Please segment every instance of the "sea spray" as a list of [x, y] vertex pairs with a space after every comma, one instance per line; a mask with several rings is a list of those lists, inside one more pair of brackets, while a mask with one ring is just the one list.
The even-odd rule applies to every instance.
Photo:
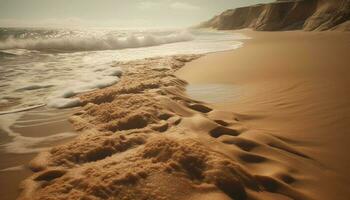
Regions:
[[171, 43], [182, 42], [193, 40], [195, 38], [189, 32], [185, 31], [180, 31], [182, 32], [177, 32], [166, 35], [153, 35], [149, 33], [138, 35], [132, 34], [128, 36], [120, 37], [112, 35], [105, 35], [101, 37], [95, 36], [68, 36], [57, 38], [28, 38], [24, 39], [20, 38], [15, 38], [11, 36], [5, 40], [0, 42], [0, 50], [21, 49], [33, 50], [48, 51], [62, 51], [66, 52], [77, 51], [87, 51], [110, 50], [114, 50], [130, 48], [136, 48], [154, 46]]
[[52, 29], [34, 29], [18, 28], [14, 29], [6, 28], [0, 28], [0, 48], [2, 53], [0, 57], [0, 88], [2, 95], [0, 99], [0, 104], [5, 111], [20, 110], [38, 105], [45, 105], [56, 108], [67, 108], [81, 105], [80, 101], [76, 94], [102, 88], [118, 83], [122, 70], [117, 66], [119, 62], [155, 57], [182, 54], [199, 54], [236, 49], [242, 46], [242, 40], [248, 39], [245, 35], [221, 32], [190, 30], [118, 30], [114, 29], [98, 30], [90, 29], [78, 30]]

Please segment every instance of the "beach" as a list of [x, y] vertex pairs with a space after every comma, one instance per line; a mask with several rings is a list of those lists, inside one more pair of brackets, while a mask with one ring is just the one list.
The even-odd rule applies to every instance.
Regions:
[[[349, 85], [350, 81], [348, 60], [350, 44], [349, 34], [342, 32], [303, 32], [299, 31], [279, 32], [255, 32], [244, 29], [243, 33], [254, 39], [246, 41], [244, 47], [235, 51], [211, 54], [190, 63], [178, 71], [176, 75], [194, 85], [222, 84], [231, 85], [240, 93], [233, 100], [214, 104], [215, 108], [243, 114], [245, 119], [243, 123], [250, 127], [268, 132], [273, 135], [283, 138], [314, 161], [318, 163], [316, 168], [310, 171], [306, 169], [305, 165], [299, 166], [298, 162], [289, 162], [288, 166], [305, 172], [300, 178], [306, 181], [301, 180], [294, 184], [296, 188], [313, 194], [313, 199], [347, 199], [349, 193], [346, 189], [350, 182], [350, 178], [347, 172], [350, 166], [350, 160], [346, 150], [349, 145], [350, 106]], [[270, 172], [264, 173], [275, 173], [268, 164], [261, 164], [262, 168], [251, 167], [257, 174], [270, 168]], [[207, 91], [209, 95], [215, 95], [215, 92]]]
[[31, 169], [27, 166], [30, 162], [39, 152], [46, 151], [53, 146], [64, 143], [72, 139], [76, 135], [68, 119], [75, 111], [75, 109], [63, 110], [58, 110], [47, 108], [38, 108], [24, 112], [0, 115], [1, 132], [0, 171], [0, 182], [1, 188], [0, 193], [1, 199], [8, 200], [14, 199], [18, 196], [20, 183], [26, 178], [32, 174]]
[[221, 199], [347, 199], [350, 177], [346, 174], [350, 163], [346, 155], [346, 149], [348, 144], [349, 106], [347, 55], [350, 39], [348, 33], [336, 32], [257, 32], [245, 30], [239, 32], [252, 38], [243, 42], [243, 47], [234, 50], [202, 55], [186, 55], [159, 57], [117, 63], [124, 73], [119, 82], [113, 86], [77, 95], [83, 106], [70, 117], [70, 121], [79, 135], [65, 143], [42, 152], [29, 164], [34, 173], [21, 184], [22, 191], [19, 199], [110, 199]]
[[348, 154], [350, 143], [350, 0], [283, 0], [207, 1], [191, 0], [163, 1], [159, 0], [129, 1], [116, 0], [110, 1], [85, 0], [65, 1], [0, 1], [0, 200], [243, 200], [348, 200], [350, 196], [350, 158]]
[[[0, 139], [0, 186], [0, 198], [6, 200], [11, 200], [18, 197], [20, 184], [25, 178], [32, 175], [36, 170], [32, 168], [30, 162], [39, 152], [48, 151], [51, 147], [71, 140], [80, 132], [74, 130], [68, 118], [88, 102], [81, 102], [79, 94], [98, 90], [117, 84], [123, 76], [123, 72], [118, 65], [128, 61], [147, 59], [154, 57], [164, 57], [179, 54], [199, 54], [239, 48], [242, 43], [236, 40], [245, 36], [221, 32], [177, 29], [122, 29], [114, 28], [110, 29], [100, 28], [77, 29], [61, 28], [10, 28], [0, 27], [0, 33]], [[152, 63], [152, 68], [161, 68], [160, 63], [155, 59]], [[166, 68], [171, 68], [172, 61], [164, 64]], [[126, 65], [125, 71], [134, 66]]]

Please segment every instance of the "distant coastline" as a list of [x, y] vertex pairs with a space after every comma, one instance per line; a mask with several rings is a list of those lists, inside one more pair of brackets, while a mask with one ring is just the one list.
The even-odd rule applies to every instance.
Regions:
[[219, 15], [214, 17], [208, 21], [204, 22], [197, 26], [200, 28], [214, 28], [220, 30], [233, 30], [245, 28], [250, 28], [259, 31], [272, 31], [295, 30], [318, 31], [332, 30], [343, 31], [350, 31], [350, 2], [346, 0], [280, 0], [271, 3], [255, 5], [228, 10]]

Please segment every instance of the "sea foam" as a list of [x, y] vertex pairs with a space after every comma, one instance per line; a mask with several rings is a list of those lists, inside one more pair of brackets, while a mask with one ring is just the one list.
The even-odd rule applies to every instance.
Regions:
[[111, 35], [106, 35], [101, 37], [93, 36], [75, 36], [71, 37], [34, 39], [30, 38], [24, 39], [9, 37], [7, 40], [0, 42], [0, 50], [21, 49], [33, 50], [46, 51], [65, 51], [69, 52], [74, 51], [86, 51], [109, 50], [114, 50], [130, 48], [138, 48], [142, 47], [155, 46], [164, 44], [188, 41], [195, 39], [191, 34], [186, 31], [182, 31], [180, 32], [173, 33], [166, 35], [154, 35], [150, 34], [138, 35], [137, 36], [132, 34], [128, 36], [124, 37], [119, 37]]
[[113, 67], [109, 69], [104, 68], [99, 71], [94, 70], [96, 72], [92, 79], [88, 81], [74, 81], [67, 85], [67, 89], [57, 91], [53, 96], [48, 99], [48, 106], [55, 108], [67, 108], [79, 106], [81, 105], [79, 98], [71, 98], [80, 93], [87, 92], [97, 89], [101, 89], [115, 84], [119, 82], [120, 78], [119, 78], [122, 74], [121, 68], [117, 67]]
[[[153, 57], [186, 54], [203, 54], [212, 52], [229, 50], [240, 48], [247, 37], [241, 34], [236, 34], [220, 32], [185, 30], [83, 30], [58, 30], [46, 31], [27, 29], [13, 31], [26, 34], [9, 34], [0, 40], [0, 50], [4, 55], [0, 60], [0, 67], [2, 95], [0, 102], [1, 106], [11, 106], [7, 112], [24, 111], [35, 105], [45, 105], [56, 108], [66, 108], [82, 105], [77, 94], [110, 86], [117, 83], [123, 71], [118, 67], [118, 63], [128, 61]], [[156, 66], [161, 69], [167, 66]]]

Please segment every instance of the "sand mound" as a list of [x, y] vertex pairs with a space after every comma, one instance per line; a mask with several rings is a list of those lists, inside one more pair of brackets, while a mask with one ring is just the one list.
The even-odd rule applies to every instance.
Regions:
[[204, 103], [189, 99], [184, 92], [186, 83], [173, 75], [174, 71], [199, 56], [176, 56], [171, 57], [147, 59], [117, 64], [124, 69], [125, 73], [118, 84], [101, 90], [80, 95], [81, 101], [85, 106], [71, 118], [72, 123], [81, 134], [75, 139], [63, 145], [52, 148], [49, 152], [44, 152], [31, 162], [31, 168], [35, 173], [21, 184], [23, 189], [20, 199], [66, 199], [153, 199], [200, 200], [211, 199], [234, 200], [275, 198], [282, 199], [308, 199], [308, 195], [292, 186], [299, 181], [303, 172], [291, 167], [288, 163], [295, 160], [313, 165], [313, 161], [307, 156], [292, 147], [288, 142], [264, 132], [251, 129], [239, 121], [241, 116], [233, 113], [216, 110]]

